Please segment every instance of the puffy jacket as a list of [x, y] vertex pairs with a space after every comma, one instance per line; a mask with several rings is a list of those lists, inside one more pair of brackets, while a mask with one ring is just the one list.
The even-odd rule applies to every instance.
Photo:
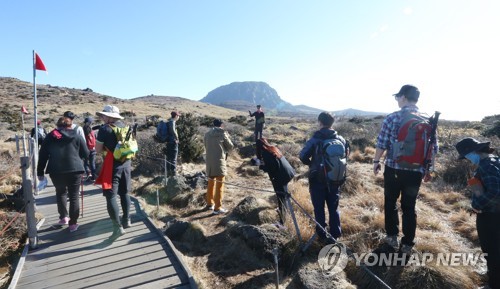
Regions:
[[233, 149], [233, 144], [230, 139], [228, 134], [222, 128], [214, 127], [205, 134], [204, 139], [204, 144], [206, 152], [206, 172], [207, 176], [211, 177], [220, 176], [224, 176], [227, 174], [226, 163], [226, 157], [228, 152]]
[[43, 176], [46, 168], [45, 174], [58, 174], [84, 172], [83, 162], [82, 159], [87, 158], [89, 154], [89, 151], [83, 138], [78, 134], [76, 130], [70, 129], [53, 129], [47, 136], [40, 149], [37, 170], [37, 176]]
[[264, 164], [260, 166], [261, 169], [268, 173], [271, 180], [277, 184], [284, 185], [288, 184], [295, 174], [295, 171], [284, 156], [280, 158], [275, 157], [274, 155], [266, 150], [262, 150], [262, 156]]

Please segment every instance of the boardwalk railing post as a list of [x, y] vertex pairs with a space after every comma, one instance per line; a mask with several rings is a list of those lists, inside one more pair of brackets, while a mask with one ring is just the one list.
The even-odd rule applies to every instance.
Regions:
[[21, 163], [23, 184], [23, 189], [25, 205], [29, 244], [31, 249], [36, 249], [38, 246], [38, 240], [36, 224], [34, 199], [32, 181], [29, 175], [30, 163], [30, 157], [24, 155], [21, 159]]

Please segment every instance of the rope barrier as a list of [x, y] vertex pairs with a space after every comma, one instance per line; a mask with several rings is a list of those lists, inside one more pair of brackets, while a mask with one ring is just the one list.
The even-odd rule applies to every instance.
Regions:
[[14, 221], [20, 216], [21, 212], [25, 207], [27, 204], [28, 203], [24, 204], [22, 208], [18, 211], [12, 220], [4, 227], [0, 233], [0, 237], [4, 236], [3, 235]]

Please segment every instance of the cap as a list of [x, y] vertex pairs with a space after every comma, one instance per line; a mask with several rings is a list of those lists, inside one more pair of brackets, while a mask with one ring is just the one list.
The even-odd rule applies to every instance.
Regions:
[[455, 147], [459, 154], [459, 159], [464, 159], [466, 155], [472, 152], [480, 151], [481, 150], [490, 146], [490, 142], [480, 142], [477, 140], [473, 138], [465, 138], [461, 140], [455, 145]]
[[76, 115], [72, 112], [71, 111], [68, 111], [64, 112], [63, 116], [67, 118], [70, 118], [72, 120], [74, 119]]
[[180, 112], [176, 111], [172, 111], [171, 113], [171, 117], [174, 118], [177, 116], [181, 116]]
[[223, 123], [224, 122], [220, 119], [216, 119], [213, 121], [213, 125], [216, 127], [220, 127]]
[[41, 124], [41, 120], [38, 119], [37, 121], [37, 125], [40, 125]]
[[122, 115], [121, 117], [120, 114], [119, 109], [115, 106], [110, 105], [106, 105], [101, 112], [96, 112], [96, 115], [101, 116], [106, 116], [117, 119], [123, 119]]
[[84, 123], [92, 123], [93, 122], [93, 118], [91, 117], [87, 117], [84, 119]]
[[416, 86], [407, 84], [408, 85], [403, 85], [398, 93], [397, 93], [392, 96], [400, 97], [404, 95], [407, 99], [417, 101], [419, 97], [420, 92]]

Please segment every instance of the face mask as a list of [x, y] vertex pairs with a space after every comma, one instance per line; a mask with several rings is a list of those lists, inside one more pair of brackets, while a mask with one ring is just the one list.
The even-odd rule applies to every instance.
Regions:
[[472, 152], [470, 153], [466, 155], [465, 154], [465, 158], [472, 162], [472, 164], [477, 165], [479, 164], [480, 160], [480, 155], [474, 152]]

